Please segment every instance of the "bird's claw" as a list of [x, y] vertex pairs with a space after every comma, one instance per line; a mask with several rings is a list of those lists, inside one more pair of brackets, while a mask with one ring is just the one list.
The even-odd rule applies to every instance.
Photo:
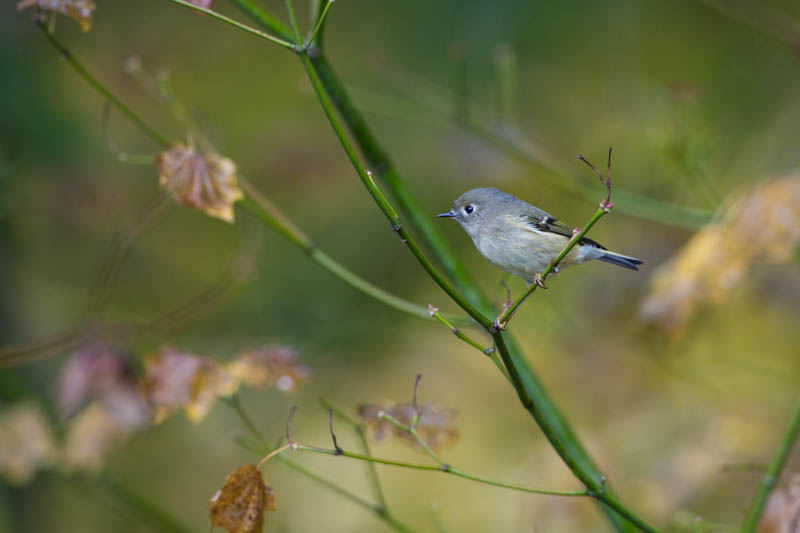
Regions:
[[534, 276], [533, 281], [537, 286], [542, 288], [543, 289], [547, 289], [547, 288], [544, 283], [544, 280], [541, 274], [542, 273], [536, 273]]
[[492, 329], [493, 332], [497, 332], [502, 331], [504, 330], [506, 325], [505, 322], [500, 322], [500, 317], [501, 319], [502, 315], [499, 315], [494, 321]]

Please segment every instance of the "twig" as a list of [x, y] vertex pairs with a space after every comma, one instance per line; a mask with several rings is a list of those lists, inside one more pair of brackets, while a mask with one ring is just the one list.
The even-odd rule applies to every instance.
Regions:
[[307, 49], [313, 43], [317, 36], [322, 26], [328, 11], [334, 0], [325, 0], [326, 2], [321, 14], [320, 15], [317, 20], [317, 22], [312, 32], [303, 43], [303, 49]]
[[769, 494], [779, 479], [781, 472], [800, 433], [800, 402], [798, 402], [795, 412], [787, 430], [768, 468], [762, 478], [761, 483], [755, 495], [742, 529], [746, 533], [751, 533], [755, 531], [764, 508]]
[[599, 208], [582, 229], [576, 229], [564, 248], [537, 277], [537, 281], [530, 284], [526, 290], [505, 312], [498, 316], [493, 325], [492, 331], [499, 331], [505, 329], [511, 318], [525, 301], [538, 287], [543, 286], [543, 282], [552, 272], [556, 270], [563, 259], [580, 241], [600, 218], [609, 212], [613, 205], [611, 201], [611, 187], [610, 174], [612, 149], [609, 148], [608, 177], [604, 178], [597, 168], [582, 156], [577, 157], [588, 165], [599, 175], [602, 182], [607, 186], [607, 196], [601, 200]]
[[292, 0], [285, 0], [285, 2], [289, 16], [291, 26], [294, 33], [294, 39], [298, 46], [300, 45], [301, 41], [300, 33], [298, 25], [296, 21], [295, 12], [294, 14], [293, 4]]
[[220, 14], [215, 11], [198, 6], [184, 0], [167, 0], [187, 8], [204, 13], [210, 16], [233, 26], [246, 32], [257, 36], [291, 50], [296, 50], [298, 46], [287, 41], [246, 25]]
[[328, 409], [329, 421], [329, 428], [331, 437], [333, 442], [334, 448], [338, 454], [341, 454], [342, 448], [338, 445], [336, 436], [333, 427], [333, 412], [331, 408]]

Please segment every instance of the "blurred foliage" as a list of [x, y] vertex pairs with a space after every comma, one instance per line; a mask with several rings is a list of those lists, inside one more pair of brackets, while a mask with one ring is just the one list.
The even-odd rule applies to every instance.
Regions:
[[[800, 275], [796, 248], [781, 264], [767, 264], [759, 254], [764, 219], [726, 199], [751, 195], [797, 172], [800, 104], [800, 5], [790, 0], [719, 2], [453, 2], [337, 2], [329, 16], [325, 38], [329, 57], [423, 206], [434, 217], [462, 192], [476, 186], [498, 186], [576, 225], [596, 207], [463, 124], [472, 116], [520, 145], [599, 200], [602, 186], [574, 158], [579, 153], [600, 161], [610, 144], [615, 150], [615, 185], [650, 198], [719, 214], [701, 233], [625, 215], [623, 202], [591, 232], [598, 242], [646, 260], [638, 275], [595, 263], [561, 273], [517, 314], [512, 327], [533, 366], [624, 500], [655, 523], [676, 529], [740, 521], [760, 480], [759, 470], [731, 466], [768, 463], [794, 406], [800, 372]], [[208, 530], [208, 501], [229, 471], [256, 459], [232, 441], [247, 430], [230, 406], [218, 401], [199, 426], [175, 415], [153, 428], [126, 434], [116, 445], [75, 455], [76, 460], [102, 458], [102, 474], [86, 477], [59, 473], [70, 443], [107, 444], [100, 436], [76, 441], [75, 427], [104, 428], [116, 389], [144, 376], [145, 356], [167, 343], [223, 361], [256, 345], [291, 345], [314, 379], [293, 391], [243, 390], [239, 398], [269, 442], [282, 435], [290, 405], [304, 406], [292, 433], [328, 445], [327, 412], [316, 408], [320, 396], [353, 413], [358, 403], [386, 405], [407, 400], [410, 377], [423, 372], [430, 401], [459, 409], [459, 440], [447, 454], [454, 463], [496, 479], [562, 489], [580, 488], [489, 361], [433, 320], [427, 323], [391, 310], [324, 272], [252, 215], [238, 209], [232, 226], [180, 205], [162, 205], [154, 166], [123, 165], [106, 144], [101, 99], [62, 62], [31, 23], [32, 11], [6, 6], [0, 29], [0, 346], [26, 346], [37, 360], [0, 371], [0, 532], [164, 531], [163, 512], [188, 530]], [[341, 152], [298, 63], [285, 51], [163, 1], [99, 4], [89, 33], [64, 17], [55, 20], [56, 33], [112, 91], [171, 139], [185, 139], [187, 125], [124, 69], [127, 58], [136, 55], [149, 70], [168, 69], [170, 84], [198, 130], [327, 253], [366, 279], [412, 301], [455, 310], [389, 231]], [[378, 467], [391, 512], [420, 530], [434, 529], [430, 506], [447, 531], [595, 531], [607, 527], [590, 501], [509, 492], [435, 474]], [[641, 322], [638, 313], [657, 271], [676, 261], [716, 227], [735, 237], [748, 266], [718, 305], [695, 308], [675, 338]], [[282, 505], [264, 524], [267, 531], [374, 531], [385, 526], [375, 515], [274, 461], [263, 468]], [[58, 378], [73, 352], [101, 341], [123, 348], [125, 364], [111, 364], [98, 353], [79, 363], [95, 378], [72, 409], [65, 409]], [[505, 298], [501, 273], [482, 259], [455, 224], [441, 228], [498, 307]], [[306, 453], [295, 460], [361, 495], [370, 490], [361, 464]], [[110, 115], [107, 132], [121, 151], [153, 157], [160, 149], [117, 114]], [[705, 240], [703, 259], [686, 267], [719, 288], [718, 240]], [[788, 483], [765, 517], [796, 516], [796, 491]], [[764, 213], [797, 213], [797, 199], [780, 192], [762, 197]], [[387, 438], [374, 455], [419, 461], [421, 454]], [[353, 435], [338, 431], [341, 446], [358, 448]], [[296, 3], [301, 28], [308, 21], [306, 4]], [[265, 3], [287, 21], [282, 1]], [[790, 460], [786, 480], [800, 467], [797, 456]], [[240, 16], [223, 1], [215, 9]], [[523, 283], [509, 280], [516, 294]]]

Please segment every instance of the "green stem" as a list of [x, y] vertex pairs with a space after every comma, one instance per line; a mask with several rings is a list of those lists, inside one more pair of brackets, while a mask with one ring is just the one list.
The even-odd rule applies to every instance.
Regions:
[[[595, 224], [600, 218], [609, 212], [609, 208], [601, 207], [595, 213], [583, 229], [573, 235], [569, 240], [567, 244], [556, 257], [540, 274], [541, 280], [544, 281], [558, 266], [566, 256], [580, 241]], [[532, 282], [519, 298], [497, 319], [496, 326], [500, 329], [504, 329], [510, 319], [526, 299], [535, 291], [538, 285]]]
[[67, 62], [77, 73], [121, 112], [144, 133], [158, 144], [164, 147], [168, 146], [169, 141], [143, 120], [104, 87], [97, 79], [93, 77], [62, 43], [51, 33], [43, 22], [38, 22], [37, 26], [41, 29], [49, 43], [56, 49]]
[[[334, 415], [343, 420], [353, 427], [357, 434], [364, 454], [371, 455], [366, 433], [364, 426], [351, 418], [322, 398], [321, 401], [322, 405], [331, 411]], [[383, 508], [387, 508], [387, 504], [380, 482], [375, 465], [375, 463], [369, 462], [367, 464], [369, 477], [376, 497]]]
[[[393, 308], [419, 318], [430, 319], [430, 312], [422, 306], [408, 301], [386, 291], [361, 278], [316, 247], [310, 237], [301, 230], [251, 184], [246, 180], [240, 177], [240, 182], [246, 195], [241, 204], [255, 214], [274, 229], [304, 251], [309, 258], [331, 273], [358, 290]], [[465, 317], [448, 317], [461, 324], [473, 324], [473, 322]]]
[[787, 430], [773, 459], [763, 477], [761, 483], [752, 503], [742, 529], [746, 533], [750, 533], [755, 532], [761, 515], [765, 506], [769, 494], [777, 482], [794, 444], [800, 433], [800, 402], [798, 402], [794, 415]]
[[296, 19], [293, 7], [293, 3], [292, 0], [285, 0], [285, 2], [289, 16], [291, 27], [293, 31], [295, 43], [299, 46], [301, 42], [300, 32]]
[[327, 450], [297, 444], [296, 450], [302, 452], [309, 452], [340, 456], [362, 461], [368, 461], [378, 464], [422, 471], [436, 471], [449, 474], [476, 482], [517, 491], [545, 495], [574, 497], [575, 496], [589, 496], [588, 492], [584, 490], [577, 491], [545, 489], [498, 481], [464, 472], [445, 463], [437, 465], [426, 465], [369, 456], [342, 450]]
[[291, 50], [296, 50], [297, 46], [286, 40], [274, 36], [252, 27], [246, 25], [220, 14], [215, 11], [198, 6], [184, 0], [167, 0], [169, 1], [192, 10], [198, 11], [231, 25], [246, 32], [257, 36]]
[[304, 43], [303, 47], [306, 48], [312, 43], [314, 42], [319, 32], [322, 27], [324, 21], [330, 7], [333, 3], [333, 0], [325, 0], [326, 2], [324, 7], [321, 13], [317, 19], [317, 22], [312, 32], [309, 36]]

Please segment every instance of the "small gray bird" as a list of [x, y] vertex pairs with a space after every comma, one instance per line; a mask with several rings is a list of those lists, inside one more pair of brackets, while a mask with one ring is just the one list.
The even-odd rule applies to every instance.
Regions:
[[[572, 234], [572, 229], [542, 210], [496, 188], [477, 188], [468, 191], [455, 200], [450, 211], [437, 216], [454, 218], [472, 239], [479, 252], [494, 265], [503, 270], [526, 280], [530, 283], [534, 282], [538, 273], [542, 272], [567, 244]], [[583, 237], [558, 266], [569, 266], [596, 259], [636, 271], [643, 260], [611, 252], [593, 240]]]

